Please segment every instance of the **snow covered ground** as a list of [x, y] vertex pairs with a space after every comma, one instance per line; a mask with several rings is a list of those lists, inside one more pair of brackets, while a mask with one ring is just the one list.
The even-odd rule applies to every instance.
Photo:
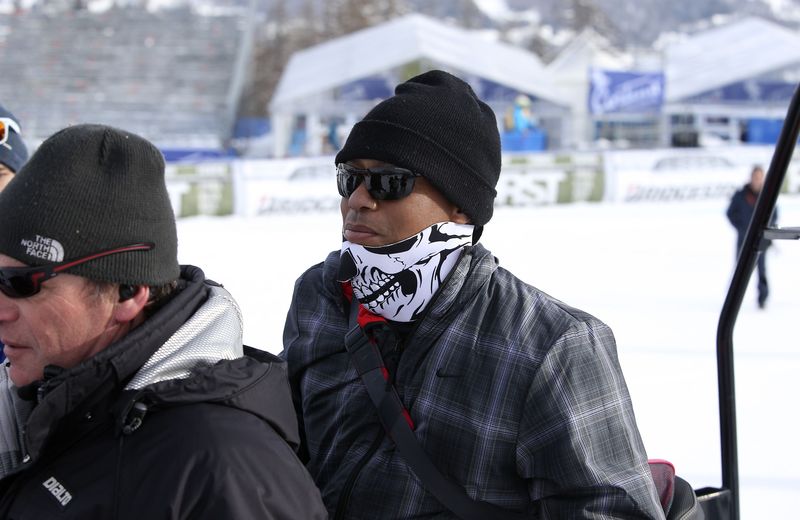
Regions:
[[[721, 486], [715, 352], [716, 325], [733, 269], [735, 235], [724, 216], [727, 200], [674, 203], [569, 205], [520, 209], [498, 208], [481, 241], [499, 258], [502, 265], [527, 282], [572, 305], [588, 311], [610, 324], [616, 334], [619, 354], [636, 409], [638, 423], [650, 457], [668, 459], [694, 487]], [[800, 452], [794, 444], [800, 424], [800, 346], [796, 321], [800, 315], [800, 242], [784, 241], [770, 249], [767, 260], [772, 292], [767, 309], [758, 310], [753, 283], [745, 298], [735, 331], [737, 403], [742, 519], [798, 518], [797, 499], [800, 495]], [[224, 284], [239, 301], [245, 316], [245, 343], [274, 352], [281, 351], [282, 327], [295, 279], [309, 266], [322, 260], [328, 251], [339, 248], [339, 213], [276, 215], [249, 219], [196, 217], [178, 222], [180, 262], [203, 266], [208, 276]], [[781, 226], [800, 226], [800, 197], [783, 197], [779, 202]]]

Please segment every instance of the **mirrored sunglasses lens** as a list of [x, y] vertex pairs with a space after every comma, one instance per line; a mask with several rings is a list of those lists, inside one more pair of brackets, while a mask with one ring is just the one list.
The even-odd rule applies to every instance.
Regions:
[[348, 174], [346, 181], [346, 187], [348, 196], [352, 194], [358, 187], [362, 180], [362, 176], [357, 174]]
[[6, 141], [8, 136], [8, 127], [4, 122], [0, 121], [0, 143], [2, 143]]
[[378, 200], [397, 200], [405, 197], [410, 194], [413, 189], [414, 181], [414, 177], [412, 176], [400, 173], [388, 173], [386, 174], [374, 174], [370, 176], [369, 185], [369, 191], [372, 197]]
[[339, 194], [343, 197], [347, 197], [351, 196], [361, 182], [361, 175], [344, 170], [340, 170], [337, 174], [337, 183]]
[[415, 176], [406, 170], [400, 171], [395, 171], [384, 169], [377, 171], [358, 169], [345, 164], [339, 164], [337, 168], [337, 185], [339, 193], [342, 197], [351, 197], [363, 180], [371, 197], [377, 200], [397, 200], [405, 197], [413, 191]]

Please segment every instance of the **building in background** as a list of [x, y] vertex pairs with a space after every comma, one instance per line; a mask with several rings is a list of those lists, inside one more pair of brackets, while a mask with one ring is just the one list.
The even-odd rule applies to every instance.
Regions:
[[73, 123], [99, 122], [132, 130], [157, 143], [170, 162], [226, 159], [238, 153], [253, 157], [294, 157], [327, 155], [338, 149], [355, 121], [379, 101], [390, 96], [395, 85], [427, 69], [441, 68], [463, 77], [495, 111], [507, 152], [553, 151], [712, 146], [743, 143], [770, 144], [776, 140], [790, 96], [800, 80], [800, 33], [761, 18], [745, 18], [689, 35], [681, 35], [657, 50], [635, 51], [615, 48], [604, 36], [588, 28], [563, 45], [548, 64], [528, 50], [501, 42], [498, 29], [467, 30], [421, 14], [410, 14], [295, 52], [283, 70], [267, 111], [269, 118], [237, 118], [249, 78], [254, 52], [254, 28], [265, 19], [254, 14], [254, 0], [211, 12], [184, 7], [151, 11], [130, 5], [97, 12], [88, 9], [51, 12], [41, 9], [5, 13], [0, 20], [0, 73], [15, 80], [0, 84], [0, 97], [13, 102], [17, 114], [26, 122], [26, 137], [33, 148], [56, 130]]
[[[379, 101], [390, 96], [395, 85], [425, 70], [440, 68], [462, 77], [497, 112], [499, 124], [521, 94], [530, 100], [530, 112], [535, 114], [537, 131], [547, 135], [548, 148], [559, 148], [569, 145], [570, 121], [567, 98], [560, 93], [551, 75], [533, 53], [495, 40], [477, 32], [460, 29], [423, 15], [412, 14], [329, 41], [294, 54], [284, 71], [270, 105], [272, 121], [274, 154], [278, 158], [289, 155], [317, 155], [334, 151], [354, 123]], [[530, 139], [530, 148], [544, 148], [544, 139]], [[524, 148], [525, 140], [520, 140], [517, 147]]]
[[[426, 69], [441, 68], [463, 77], [496, 111], [507, 151], [680, 147], [692, 147], [747, 143], [775, 143], [788, 102], [800, 78], [800, 35], [782, 26], [759, 18], [747, 18], [690, 35], [666, 45], [661, 52], [652, 50], [633, 53], [614, 48], [607, 40], [589, 28], [570, 41], [548, 65], [529, 51], [496, 41], [481, 31], [467, 31], [415, 13], [295, 53], [287, 66], [270, 105], [273, 127], [271, 147], [276, 157], [326, 154], [336, 150], [352, 124], [380, 100], [392, 95], [392, 86]], [[532, 125], [522, 132], [519, 125], [520, 99]]]
[[573, 129], [572, 142], [574, 148], [585, 149], [620, 147], [640, 148], [657, 146], [659, 139], [660, 116], [663, 97], [663, 77], [660, 59], [655, 59], [650, 55], [634, 54], [617, 49], [603, 36], [590, 28], [584, 30], [565, 45], [547, 67], [561, 93], [568, 97]]
[[800, 34], [775, 23], [759, 18], [746, 18], [735, 22], [698, 33], [666, 46], [663, 54], [666, 89], [661, 146], [709, 146], [723, 144], [756, 143], [775, 143], [789, 102], [800, 79]]
[[26, 137], [34, 146], [59, 129], [74, 123], [102, 123], [126, 129], [147, 137], [164, 150], [175, 149], [175, 155], [218, 153], [225, 150], [232, 131], [252, 49], [252, 27], [247, 8], [221, 13], [199, 13], [187, 7], [153, 11], [132, 6], [111, 8], [105, 11], [69, 10], [53, 13], [39, 8], [0, 17], [0, 76], [14, 79], [0, 83], [0, 99], [12, 100], [16, 111], [26, 123]]

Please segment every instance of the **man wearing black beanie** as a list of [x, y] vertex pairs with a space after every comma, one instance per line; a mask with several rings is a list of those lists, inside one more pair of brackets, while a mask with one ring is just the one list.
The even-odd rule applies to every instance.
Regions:
[[206, 280], [200, 268], [178, 265], [176, 224], [165, 185], [163, 156], [155, 146], [133, 133], [101, 125], [73, 125], [47, 139], [0, 195], [0, 334], [8, 361], [0, 370], [0, 518], [127, 519], [162, 518], [326, 518], [318, 490], [292, 449], [299, 441], [283, 362], [266, 352], [243, 351], [241, 313], [231, 296], [219, 285]]
[[284, 332], [284, 352], [302, 437], [301, 455], [321, 491], [332, 519], [391, 518], [663, 518], [610, 329], [591, 315], [568, 306], [514, 277], [477, 240], [491, 216], [502, 161], [495, 114], [463, 80], [445, 72], [432, 70], [398, 85], [394, 96], [378, 104], [354, 127], [335, 160], [343, 221], [341, 249], [304, 273], [297, 281]]

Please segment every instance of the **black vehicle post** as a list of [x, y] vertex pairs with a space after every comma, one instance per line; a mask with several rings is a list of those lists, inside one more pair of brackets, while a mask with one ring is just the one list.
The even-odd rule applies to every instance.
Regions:
[[795, 146], [800, 128], [800, 86], [793, 96], [759, 197], [742, 247], [728, 292], [720, 314], [717, 332], [717, 354], [722, 474], [722, 487], [730, 492], [730, 519], [739, 520], [739, 488], [734, 371], [733, 330], [754, 266], [769, 240], [780, 239], [800, 239], [800, 228], [768, 228]]

